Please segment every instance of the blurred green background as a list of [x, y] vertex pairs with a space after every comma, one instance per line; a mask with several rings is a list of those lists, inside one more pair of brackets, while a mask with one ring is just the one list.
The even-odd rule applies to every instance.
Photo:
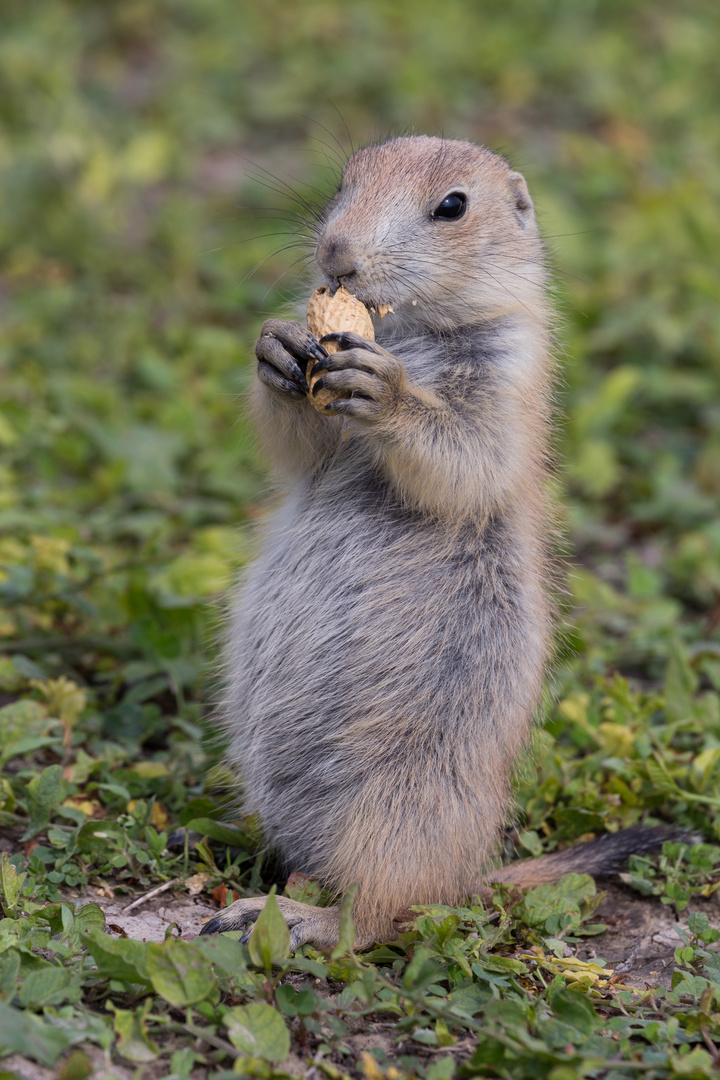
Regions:
[[207, 674], [216, 655], [217, 599], [252, 547], [252, 521], [262, 513], [266, 469], [243, 415], [242, 395], [252, 374], [252, 346], [262, 320], [304, 293], [292, 190], [309, 201], [333, 189], [339, 154], [392, 132], [417, 131], [478, 140], [505, 154], [526, 176], [548, 239], [558, 313], [560, 490], [573, 565], [558, 693], [582, 703], [618, 671], [649, 687], [668, 677], [693, 691], [720, 687], [720, 411], [719, 18], [715, 0], [448, 0], [441, 5], [423, 0], [266, 0], [261, 4], [215, 0], [4, 0], [0, 14], [0, 245], [2, 256], [0, 355], [0, 639], [3, 688], [12, 695], [30, 679], [65, 672], [88, 689], [106, 728], [160, 746], [169, 725], [191, 737], [214, 692]]

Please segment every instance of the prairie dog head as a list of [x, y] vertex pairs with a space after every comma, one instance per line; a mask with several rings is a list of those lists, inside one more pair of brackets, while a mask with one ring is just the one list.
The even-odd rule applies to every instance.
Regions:
[[358, 151], [345, 164], [340, 188], [327, 207], [317, 234], [315, 260], [327, 284], [334, 288], [342, 285], [370, 307], [391, 304], [393, 311], [380, 331], [413, 331], [449, 329], [512, 313], [542, 316], [544, 275], [542, 249], [531, 198], [523, 177], [498, 156], [472, 143], [421, 136], [397, 138]]

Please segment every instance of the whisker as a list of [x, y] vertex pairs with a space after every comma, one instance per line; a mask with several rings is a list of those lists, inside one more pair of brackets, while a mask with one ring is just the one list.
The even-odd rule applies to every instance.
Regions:
[[[263, 176], [268, 177], [277, 184], [287, 191], [290, 196], [303, 201], [309, 207], [314, 206], [308, 200], [301, 196], [297, 189], [286, 181], [272, 173], [263, 167], [251, 162], [256, 169], [258, 169]], [[290, 179], [296, 183], [304, 186], [314, 193], [318, 198], [324, 202], [327, 198], [327, 191], [301, 180], [294, 176], [290, 175]]]
[[308, 261], [310, 257], [309, 255], [304, 255], [295, 260], [287, 267], [281, 273], [268, 287], [266, 291], [263, 295], [263, 299], [274, 289], [276, 288], [279, 281], [297, 265]]
[[490, 272], [486, 266], [482, 265], [479, 267], [485, 274], [493, 280], [500, 289], [506, 292], [529, 313], [532, 314], [531, 309], [505, 285], [504, 285]]
[[[325, 147], [331, 155], [337, 166], [343, 168], [347, 159], [347, 155], [345, 149], [330, 128], [315, 119], [304, 114], [300, 113], [299, 116], [312, 124], [314, 124], [327, 134], [331, 142], [327, 142], [314, 135], [313, 140]], [[333, 140], [336, 145], [332, 145]]]
[[[559, 275], [586, 285], [590, 283], [588, 279], [573, 274], [560, 268], [555, 266], [550, 263], [547, 267], [549, 276], [553, 277]], [[525, 259], [498, 252], [493, 252], [493, 259], [497, 258], [514, 259], [519, 262], [529, 262], [530, 260]]]
[[[293, 248], [299, 246], [296, 244], [287, 244], [277, 249], [270, 253], [258, 262], [237, 284], [242, 285], [273, 257]], [[310, 258], [309, 254], [303, 257]], [[288, 271], [286, 269], [283, 274]]]
[[338, 116], [347, 136], [350, 147], [350, 155], [348, 155], [345, 149], [342, 145], [337, 137], [326, 128], [326, 130], [337, 144], [341, 152], [344, 156], [346, 160], [350, 156], [354, 155], [355, 149], [350, 131], [347, 122], [336, 104], [328, 95], [324, 94], [322, 95]]
[[[199, 252], [199, 256], [203, 256], [239, 247], [255, 240], [269, 238], [275, 238], [285, 236], [294, 237], [292, 241], [276, 251], [281, 251], [293, 247], [310, 246], [309, 240], [305, 240], [300, 237], [294, 232], [284, 232], [282, 233], [274, 233], [262, 234], [258, 236], [245, 238], [235, 241], [230, 241], [211, 249], [207, 249]], [[277, 252], [273, 252], [266, 258], [270, 258]]]
[[267, 190], [279, 195], [284, 198], [288, 198], [296, 204], [299, 209], [294, 213], [306, 220], [309, 218], [319, 224], [321, 220], [321, 214], [319, 209], [298, 195], [291, 195], [279, 188], [275, 188], [272, 184], [266, 182], [258, 178], [254, 178], [256, 182], [261, 183]]
[[[288, 198], [299, 206], [303, 212], [318, 222], [321, 220], [321, 213], [318, 205], [311, 202], [289, 184], [260, 166], [253, 166], [260, 171], [255, 174], [247, 174], [250, 178], [260, 185], [284, 198]], [[311, 190], [316, 190], [320, 199], [325, 202], [325, 194], [320, 192], [316, 189]]]
[[[545, 240], [586, 235], [590, 235], [596, 233], [601, 233], [605, 231], [602, 227], [597, 227], [591, 229], [574, 231], [570, 232], [553, 234], [541, 232], [540, 236], [541, 240]], [[497, 245], [512, 244], [516, 244], [518, 240], [513, 239], [502, 241], [494, 241]]]

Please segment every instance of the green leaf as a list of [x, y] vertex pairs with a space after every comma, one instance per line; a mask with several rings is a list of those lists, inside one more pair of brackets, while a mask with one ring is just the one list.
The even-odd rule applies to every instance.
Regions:
[[57, 1080], [88, 1080], [94, 1073], [94, 1067], [89, 1057], [81, 1050], [77, 1049], [72, 1052], [63, 1063], [57, 1075]]
[[321, 1004], [321, 999], [309, 988], [297, 990], [295, 1004], [298, 1016], [306, 1017], [317, 1011]]
[[556, 1017], [580, 1034], [582, 1042], [602, 1023], [587, 998], [580, 993], [569, 989], [561, 989], [552, 997], [551, 1008]]
[[62, 929], [64, 937], [69, 936], [73, 930], [75, 922], [74, 912], [70, 905], [65, 904], [61, 904], [60, 909]]
[[711, 927], [707, 915], [704, 913], [694, 911], [688, 914], [688, 928], [691, 933], [699, 937], [703, 934]]
[[426, 1080], [452, 1080], [455, 1074], [456, 1063], [452, 1057], [448, 1056], [443, 1058], [436, 1059], [426, 1068]]
[[189, 799], [179, 811], [177, 815], [177, 819], [180, 825], [184, 827], [189, 827], [191, 822], [205, 819], [215, 820], [219, 811], [217, 804], [211, 799], [206, 796]]
[[257, 966], [269, 971], [273, 965], [278, 965], [288, 957], [290, 950], [290, 933], [275, 897], [274, 885], [253, 928], [248, 944], [251, 961]]
[[295, 871], [289, 877], [285, 886], [284, 893], [289, 898], [301, 903], [305, 903], [314, 906], [318, 904], [322, 893], [322, 885], [318, 880], [299, 871]]
[[25, 1007], [36, 1010], [49, 1005], [58, 1005], [68, 1002], [74, 1003], [78, 1001], [81, 995], [81, 986], [71, 970], [56, 966], [39, 969], [28, 974], [25, 979], [20, 991], [20, 1002]]
[[83, 935], [83, 941], [98, 967], [98, 974], [101, 979], [110, 979], [132, 984], [138, 983], [150, 985], [150, 978], [147, 965], [147, 944], [129, 938], [116, 940], [97, 930], [90, 930]]
[[17, 986], [19, 980], [21, 959], [20, 954], [14, 949], [7, 949], [0, 957], [0, 1000], [11, 1001], [15, 995]]
[[328, 976], [328, 965], [317, 959], [311, 959], [297, 955], [294, 955], [284, 966], [286, 970], [305, 972], [310, 974], [317, 979], [326, 979]]
[[449, 995], [449, 1001], [453, 1008], [469, 1016], [473, 1016], [480, 1012], [492, 996], [492, 992], [488, 987], [475, 984], [453, 989]]
[[648, 776], [655, 790], [661, 793], [678, 797], [682, 795], [682, 791], [666, 770], [664, 766], [658, 759], [653, 757], [646, 760], [645, 765]]
[[355, 896], [358, 888], [358, 884], [353, 884], [347, 890], [340, 904], [339, 929], [338, 943], [331, 953], [331, 960], [336, 960], [345, 955], [352, 952], [355, 938], [355, 927], [352, 918], [352, 909]]
[[277, 987], [275, 993], [275, 998], [278, 1006], [282, 1013], [289, 1017], [294, 1017], [298, 1015], [297, 1000], [297, 993], [294, 987], [290, 985], [284, 984]]
[[28, 921], [38, 924], [46, 925], [51, 935], [55, 935], [59, 933], [63, 930], [63, 909], [69, 907], [69, 904], [53, 903], [43, 907], [32, 915]]
[[48, 717], [47, 708], [39, 702], [29, 699], [22, 699], [0, 708], [0, 767], [13, 757], [29, 753], [40, 747], [60, 741], [59, 737], [50, 736], [48, 732], [57, 723], [54, 718]]
[[147, 1029], [146, 1016], [152, 1002], [148, 1001], [142, 1006], [134, 1010], [124, 1010], [114, 1006], [114, 1027], [118, 1037], [117, 1051], [126, 1059], [138, 1064], [143, 1064], [154, 1060], [160, 1052], [159, 1047], [150, 1039]]
[[543, 851], [542, 843], [538, 834], [535, 830], [525, 830], [519, 834], [518, 840], [521, 846], [525, 848], [534, 857], [542, 856]]
[[10, 911], [14, 910], [19, 900], [26, 875], [25, 873], [18, 875], [15, 866], [11, 863], [7, 853], [3, 851], [0, 861], [0, 884], [5, 905]]
[[287, 1058], [290, 1048], [290, 1035], [279, 1012], [265, 1003], [252, 1003], [244, 1007], [234, 1007], [224, 1015], [223, 1022], [228, 1029], [230, 1039], [233, 1045], [245, 1056], [259, 1058], [272, 1062], [281, 1062]]
[[697, 1078], [710, 1078], [716, 1076], [717, 1066], [706, 1049], [699, 1047], [695, 1047], [688, 1053], [682, 1056], [671, 1051], [668, 1056], [673, 1077], [688, 1077], [688, 1080], [697, 1080]]
[[428, 1028], [413, 1031], [412, 1038], [423, 1045], [432, 1046], [438, 1046], [439, 1042], [437, 1034], [432, 1030]]
[[162, 943], [150, 943], [147, 947], [147, 968], [154, 990], [171, 1004], [180, 1007], [191, 1005], [213, 996], [217, 988], [211, 964], [201, 950], [190, 943], [179, 940], [169, 940]]
[[686, 655], [676, 640], [670, 644], [669, 657], [665, 677], [664, 689], [666, 713], [671, 720], [680, 720], [692, 717], [692, 696], [697, 686], [697, 677], [691, 668]]
[[4, 1002], [0, 1002], [0, 1058], [13, 1053], [17, 1053], [51, 1067], [55, 1061], [71, 1044], [71, 1038], [63, 1031], [44, 1022], [30, 1013], [16, 1009]]
[[247, 969], [249, 960], [249, 952], [247, 946], [241, 945], [239, 941], [232, 938], [227, 934], [220, 936], [213, 936], [209, 935], [197, 938], [193, 942], [193, 946], [201, 951], [206, 958], [210, 961], [216, 973], [222, 977], [232, 977], [241, 973]]
[[125, 835], [121, 826], [111, 821], [88, 821], [81, 825], [76, 834], [77, 850], [84, 854], [95, 854], [108, 851], [111, 846], [107, 841], [117, 841], [119, 845], [124, 843]]
[[41, 774], [29, 782], [27, 786], [30, 822], [21, 839], [26, 840], [32, 837], [46, 827], [53, 811], [61, 800], [63, 788], [62, 769], [60, 765], [52, 765], [43, 770]]
[[527, 974], [527, 967], [523, 962], [510, 957], [492, 954], [487, 954], [482, 956], [479, 962], [484, 969], [488, 971], [505, 973], [506, 972], [517, 974]]
[[582, 918], [591, 913], [597, 905], [595, 884], [592, 878], [587, 875], [577, 874], [567, 874], [556, 884], [543, 885], [527, 891], [518, 907], [518, 913], [528, 926], [544, 928], [547, 933], [554, 936], [567, 926], [577, 927], [582, 923]]
[[74, 939], [83, 934], [93, 931], [103, 931], [105, 924], [105, 916], [102, 910], [98, 904], [92, 902], [83, 906], [75, 912], [74, 921], [74, 925], [72, 931]]
[[232, 847], [246, 848], [249, 843], [248, 834], [237, 827], [218, 822], [210, 818], [196, 818], [187, 823], [186, 828], [199, 833], [216, 841]]
[[415, 950], [411, 960], [403, 974], [403, 986], [407, 991], [421, 992], [435, 980], [441, 971], [438, 965], [430, 959], [430, 952], [425, 946], [419, 946]]

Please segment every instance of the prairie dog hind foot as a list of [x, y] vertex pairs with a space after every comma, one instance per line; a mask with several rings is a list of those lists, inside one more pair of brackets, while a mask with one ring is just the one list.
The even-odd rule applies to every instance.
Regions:
[[[332, 949], [337, 945], [339, 932], [339, 907], [322, 908], [306, 904], [278, 895], [276, 900], [290, 932], [290, 951], [293, 952], [303, 944], [308, 943], [319, 949]], [[220, 933], [231, 930], [248, 930], [241, 940], [246, 944], [252, 930], [252, 926], [264, 907], [268, 897], [260, 896], [237, 900], [207, 922], [201, 929], [200, 934]]]

